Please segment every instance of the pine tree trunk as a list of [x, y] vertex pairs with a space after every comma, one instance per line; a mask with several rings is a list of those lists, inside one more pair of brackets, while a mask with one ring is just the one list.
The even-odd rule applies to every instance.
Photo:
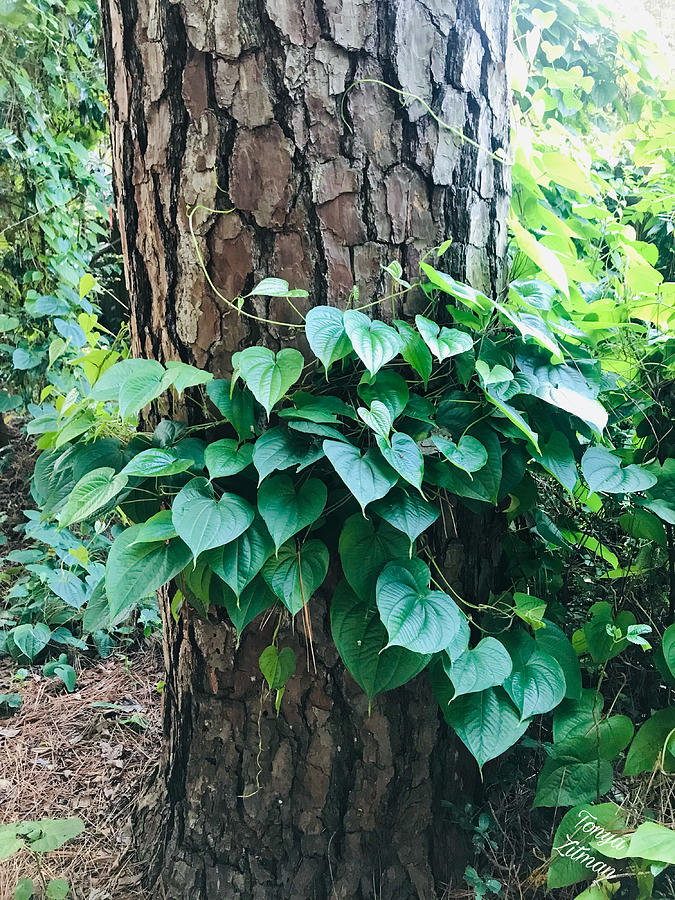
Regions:
[[[452, 274], [496, 295], [501, 287], [509, 190], [508, 169], [490, 154], [507, 148], [509, 114], [505, 62], [509, 0], [102, 0], [115, 183], [131, 308], [132, 347], [135, 355], [188, 361], [227, 376], [232, 352], [254, 343], [303, 346], [302, 331], [243, 317], [225, 303], [267, 276], [281, 277], [311, 294], [306, 304], [346, 305], [356, 283], [360, 305], [384, 295], [382, 266], [396, 259], [413, 279], [422, 253], [452, 236], [446, 260]], [[142, 805], [137, 828], [150, 853], [149, 879], [161, 878], [165, 898], [268, 900], [441, 898], [446, 884], [460, 884], [467, 850], [442, 805], [472, 790], [476, 772], [442, 723], [423, 679], [376, 698], [369, 714], [367, 700], [344, 670], [328, 635], [325, 603], [318, 597], [312, 604], [316, 668], [302, 666], [288, 685], [278, 718], [262, 698], [257, 656], [270, 641], [272, 622], [249, 625], [238, 649], [228, 624], [201, 620], [186, 609], [175, 623], [162, 594], [166, 662], [165, 747], [155, 784]], [[497, 539], [474, 520], [447, 554], [451, 577], [479, 600], [492, 586]], [[259, 298], [244, 308], [265, 320], [299, 321], [284, 301]], [[362, 79], [374, 79], [421, 98], [453, 131], [440, 126], [417, 99], [405, 105], [391, 89]], [[302, 629], [288, 629], [283, 641], [305, 657]], [[414, 298], [396, 308], [397, 316], [414, 313]], [[187, 211], [194, 207], [194, 242]], [[481, 146], [460, 140], [457, 129]]]

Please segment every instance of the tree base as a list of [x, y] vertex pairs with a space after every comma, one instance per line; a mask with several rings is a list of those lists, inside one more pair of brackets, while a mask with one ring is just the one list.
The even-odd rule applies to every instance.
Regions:
[[442, 801], [472, 793], [476, 781], [475, 766], [440, 718], [434, 698], [423, 678], [375, 699], [369, 712], [368, 700], [346, 672], [324, 630], [325, 623], [313, 622], [316, 665], [305, 666], [306, 649], [303, 635], [283, 630], [279, 645], [293, 647], [299, 664], [275, 716], [273, 697], [266, 697], [257, 659], [271, 640], [274, 622], [249, 626], [237, 650], [234, 632], [226, 625], [204, 622], [186, 608], [176, 624], [165, 607], [165, 652], [170, 680], [165, 687], [165, 747], [157, 776], [140, 806], [137, 832], [140, 846], [149, 856], [148, 880], [165, 900], [214, 900], [227, 897], [245, 900], [433, 900], [441, 897], [447, 885], [459, 884], [470, 852], [466, 835], [450, 822]]

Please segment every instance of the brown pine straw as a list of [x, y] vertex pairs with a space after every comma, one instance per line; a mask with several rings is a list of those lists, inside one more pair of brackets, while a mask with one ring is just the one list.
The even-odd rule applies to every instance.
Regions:
[[[131, 815], [148, 770], [156, 763], [160, 744], [160, 697], [156, 685], [162, 677], [159, 649], [154, 641], [147, 648], [124, 657], [120, 654], [106, 660], [77, 660], [74, 664], [78, 672], [76, 692], [68, 695], [59, 679], [43, 679], [40, 667], [34, 667], [25, 682], [10, 681], [12, 669], [7, 662], [0, 662], [0, 692], [19, 692], [24, 700], [17, 714], [0, 717], [0, 824], [39, 819], [78, 816], [86, 823], [83, 834], [60, 849], [43, 856], [43, 873], [48, 878], [64, 878], [70, 883], [72, 900], [146, 900], [140, 885], [141, 868], [131, 851]], [[25, 851], [0, 863], [0, 900], [11, 900], [19, 877], [38, 878], [35, 863], [30, 854]], [[128, 714], [92, 707], [93, 702], [109, 702], [124, 705], [130, 712], [140, 711], [150, 726], [142, 732], [120, 722]]]

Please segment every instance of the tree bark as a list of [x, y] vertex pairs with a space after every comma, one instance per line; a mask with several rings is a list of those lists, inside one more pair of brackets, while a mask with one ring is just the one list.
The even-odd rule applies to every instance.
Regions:
[[[360, 306], [386, 293], [381, 266], [397, 259], [413, 279], [421, 255], [451, 236], [447, 266], [453, 275], [495, 295], [501, 290], [509, 188], [508, 168], [491, 155], [507, 148], [509, 116], [505, 63], [509, 0], [102, 0], [115, 187], [132, 316], [132, 344], [134, 355], [192, 362], [222, 376], [228, 374], [232, 352], [254, 343], [303, 346], [302, 332], [240, 316], [210, 286], [229, 299], [247, 291], [262, 277], [276, 275], [311, 294], [300, 311], [318, 303], [346, 306], [357, 284]], [[270, 641], [273, 622], [252, 623], [238, 648], [227, 624], [201, 620], [186, 609], [175, 623], [162, 593], [166, 659], [165, 746], [156, 782], [142, 806], [138, 832], [152, 849], [148, 878], [161, 880], [166, 898], [264, 900], [438, 898], [449, 883], [460, 883], [467, 854], [441, 803], [472, 789], [475, 768], [452, 741], [423, 679], [376, 698], [372, 708], [341, 665], [329, 636], [325, 604], [312, 601], [316, 667], [301, 667], [289, 684], [278, 716], [261, 699], [260, 652]], [[495, 544], [484, 531], [479, 541], [466, 539], [450, 574], [480, 600], [493, 583]], [[265, 320], [299, 322], [285, 301], [257, 297], [244, 308]], [[417, 99], [405, 105], [391, 89], [362, 79], [373, 79], [420, 98], [444, 121], [479, 145], [479, 149], [438, 124]], [[302, 629], [285, 629], [283, 643], [305, 657]], [[397, 316], [415, 313], [415, 297], [396, 307]], [[194, 207], [194, 241], [187, 212]]]

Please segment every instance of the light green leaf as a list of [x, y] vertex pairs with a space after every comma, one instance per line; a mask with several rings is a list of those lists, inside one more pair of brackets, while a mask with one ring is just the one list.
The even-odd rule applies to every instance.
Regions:
[[520, 592], [515, 592], [513, 596], [514, 602], [514, 610], [517, 616], [536, 631], [546, 626], [542, 621], [546, 608], [546, 602], [534, 596]]
[[16, 626], [11, 632], [13, 642], [22, 654], [31, 660], [35, 659], [47, 645], [51, 637], [51, 629], [44, 623], [40, 623], [32, 624], [27, 623]]
[[317, 521], [323, 511], [327, 497], [327, 486], [318, 479], [311, 478], [296, 489], [292, 479], [287, 474], [266, 479], [258, 490], [258, 508], [277, 549], [286, 541], [303, 529]]
[[290, 647], [284, 647], [280, 652], [273, 644], [264, 649], [259, 658], [259, 668], [265, 679], [270, 690], [282, 690], [295, 672], [296, 664], [295, 654]]
[[412, 543], [440, 517], [440, 510], [435, 506], [416, 494], [409, 495], [399, 488], [394, 488], [385, 499], [380, 501], [372, 508], [376, 513], [393, 527], [407, 535]]
[[175, 451], [157, 448], [149, 448], [136, 455], [122, 470], [120, 474], [129, 477], [155, 477], [172, 475], [187, 471], [193, 463], [191, 459], [181, 458]]
[[240, 536], [252, 524], [255, 514], [253, 507], [246, 501], [234, 494], [224, 493], [219, 500], [215, 499], [213, 488], [206, 478], [200, 477], [191, 480], [175, 497], [172, 508], [172, 517], [174, 525], [180, 537], [191, 550], [195, 559], [203, 551], [226, 544]]
[[91, 517], [94, 513], [104, 507], [123, 490], [127, 483], [127, 476], [123, 474], [116, 475], [114, 468], [104, 467], [95, 469], [87, 473], [77, 482], [69, 496], [66, 504], [59, 516], [59, 526], [64, 527]]
[[362, 457], [359, 448], [340, 442], [325, 440], [323, 444], [324, 453], [339, 476], [357, 500], [365, 514], [366, 505], [385, 496], [398, 479], [398, 475], [375, 449], [368, 450]]
[[168, 361], [166, 364], [166, 371], [162, 379], [162, 389], [166, 390], [172, 385], [179, 395], [187, 388], [205, 384], [213, 380], [213, 375], [198, 368], [188, 364], [178, 361]]
[[65, 879], [59, 878], [49, 880], [46, 890], [46, 896], [47, 900], [64, 900], [66, 899], [70, 890], [68, 882]]
[[307, 291], [300, 289], [289, 289], [289, 283], [281, 278], [269, 277], [261, 280], [246, 296], [286, 297], [291, 298], [305, 298], [309, 296]]
[[279, 549], [278, 554], [268, 559], [262, 570], [262, 575], [271, 589], [290, 611], [293, 616], [303, 608], [323, 582], [328, 571], [329, 557], [328, 549], [322, 541], [312, 540], [297, 548], [294, 540], [290, 541]]
[[174, 577], [188, 565], [192, 555], [190, 550], [180, 538], [154, 543], [138, 543], [137, 540], [143, 526], [135, 525], [118, 534], [110, 550], [106, 566], [106, 586], [110, 607], [110, 619], [112, 623], [138, 603], [141, 598], [148, 596]]
[[468, 473], [472, 473], [481, 469], [486, 463], [488, 459], [487, 451], [481, 442], [469, 435], [462, 436], [457, 444], [439, 435], [432, 435], [431, 439], [438, 449], [449, 462]]
[[[161, 374], [141, 374], [125, 378], [119, 389], [119, 410], [121, 418], [125, 420], [135, 417], [144, 407], [158, 397], [165, 389], [163, 385], [164, 370]], [[112, 372], [116, 366], [107, 371]]]
[[656, 477], [644, 469], [636, 465], [630, 465], [623, 467], [619, 458], [603, 447], [596, 446], [590, 448], [584, 453], [581, 464], [583, 473], [591, 492], [612, 493], [631, 493], [645, 491], [657, 483]]
[[398, 333], [393, 328], [378, 320], [372, 320], [367, 316], [355, 310], [347, 310], [343, 315], [344, 327], [355, 351], [370, 373], [374, 375], [384, 365], [396, 356], [402, 350], [402, 341]]
[[373, 400], [371, 406], [370, 410], [360, 406], [357, 410], [358, 415], [363, 421], [376, 435], [380, 436], [387, 441], [392, 428], [392, 419], [389, 410], [385, 404], [377, 400]]
[[249, 442], [240, 445], [236, 439], [222, 439], [207, 445], [205, 452], [205, 462], [211, 480], [222, 477], [229, 477], [238, 473], [252, 463], [254, 444]]
[[414, 652], [423, 654], [439, 652], [449, 645], [461, 627], [459, 610], [452, 598], [443, 592], [429, 589], [431, 575], [427, 566], [417, 558], [403, 563], [392, 562], [386, 565], [376, 583], [376, 600], [380, 615], [389, 635], [389, 646], [402, 646]]
[[564, 699], [566, 688], [564, 674], [560, 665], [550, 654], [543, 650], [524, 632], [515, 632], [506, 645], [513, 659], [513, 671], [505, 683], [505, 689], [520, 711], [523, 720], [528, 719], [537, 714], [542, 714], [555, 708]]
[[402, 432], [394, 432], [389, 443], [381, 437], [377, 437], [377, 445], [386, 462], [406, 481], [422, 493], [422, 483], [424, 468], [424, 461], [421, 451], [412, 437]]
[[317, 306], [308, 311], [305, 323], [305, 331], [308, 342], [313, 353], [323, 364], [327, 371], [333, 363], [347, 356], [352, 350], [352, 346], [345, 330], [342, 312], [335, 307], [323, 306]]
[[170, 540], [178, 536], [172, 518], [171, 510], [162, 510], [140, 524], [140, 528], [135, 539], [134, 543], [141, 543], [156, 542]]
[[332, 636], [341, 658], [347, 669], [371, 700], [379, 693], [399, 686], [409, 681], [422, 671], [431, 659], [430, 655], [413, 653], [401, 647], [387, 647], [387, 633], [374, 606], [360, 599], [343, 579], [338, 585], [333, 596], [330, 607]]
[[542, 244], [514, 218], [509, 219], [509, 225], [515, 237], [519, 247], [567, 298], [569, 296], [569, 286], [566, 271], [561, 261], [554, 252]]
[[439, 326], [434, 322], [420, 315], [416, 315], [415, 320], [418, 331], [434, 356], [441, 362], [456, 355], [466, 352], [473, 347], [473, 341], [470, 335], [457, 329], [453, 329]]
[[276, 353], [266, 348], [253, 346], [233, 355], [233, 365], [255, 397], [264, 408], [269, 416], [273, 407], [287, 392], [292, 385], [300, 378], [304, 365], [302, 355], [297, 349], [285, 348]]
[[453, 685], [454, 693], [452, 702], [461, 695], [477, 692], [501, 685], [511, 673], [512, 669], [511, 657], [505, 647], [494, 637], [489, 636], [482, 639], [475, 648], [467, 650], [451, 662], [447, 661], [447, 657], [442, 657], [444, 668]]
[[484, 293], [454, 279], [449, 275], [433, 268], [426, 263], [421, 263], [420, 268], [427, 276], [432, 284], [444, 292], [460, 300], [471, 309], [477, 312], [484, 312], [492, 308], [492, 302]]
[[[14, 900], [31, 900], [34, 894], [35, 886], [33, 880], [26, 877], [22, 877], [18, 881], [14, 890]], [[15, 838], [17, 851], [23, 846], [23, 842]], [[3, 858], [2, 850], [0, 844], [0, 859]], [[0, 836], [0, 842], [2, 839]]]
[[628, 855], [639, 858], [665, 863], [671, 865], [675, 864], [675, 831], [656, 822], [643, 822], [631, 837], [629, 843]]

